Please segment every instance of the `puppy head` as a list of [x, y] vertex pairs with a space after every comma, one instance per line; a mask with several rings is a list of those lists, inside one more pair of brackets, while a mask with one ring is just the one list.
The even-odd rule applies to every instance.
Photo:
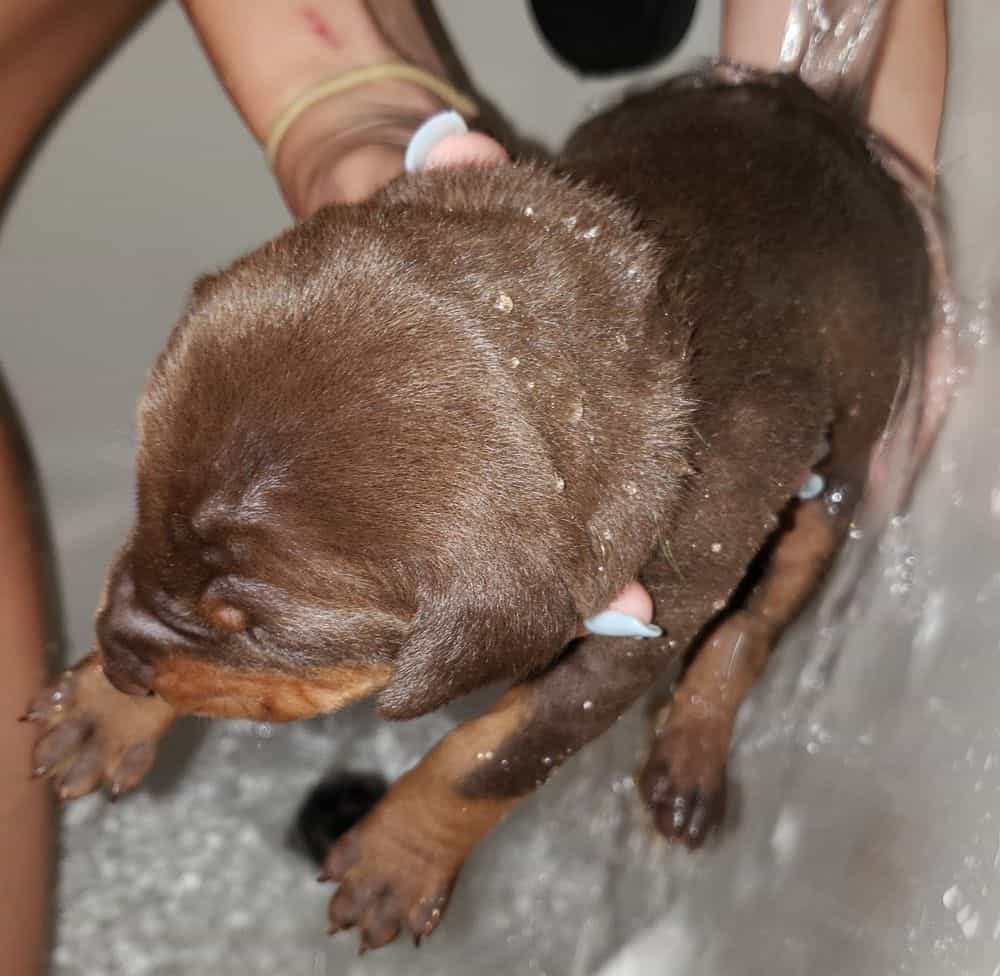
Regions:
[[[622, 566], [593, 589], [597, 559], [563, 472], [593, 464], [583, 430], [563, 436], [564, 422], [525, 400], [508, 344], [542, 334], [538, 319], [554, 312], [527, 303], [513, 315], [508, 294], [528, 275], [543, 281], [545, 300], [562, 309], [594, 287], [620, 315], [627, 301], [594, 269], [514, 225], [525, 219], [498, 188], [480, 190], [439, 177], [414, 197], [395, 191], [365, 205], [329, 209], [216, 276], [202, 280], [153, 371], [139, 411], [137, 525], [110, 578], [97, 629], [110, 676], [123, 690], [154, 689], [182, 710], [280, 719], [326, 711], [376, 691], [383, 711], [394, 718], [419, 714], [491, 680], [528, 674], [547, 665], [571, 636], [578, 614], [612, 593], [637, 566]], [[532, 347], [552, 386], [549, 399], [578, 383], [564, 331]], [[640, 246], [614, 272], [635, 296], [637, 279], [656, 282], [649, 257]], [[567, 247], [581, 248], [580, 235], [566, 233]]]

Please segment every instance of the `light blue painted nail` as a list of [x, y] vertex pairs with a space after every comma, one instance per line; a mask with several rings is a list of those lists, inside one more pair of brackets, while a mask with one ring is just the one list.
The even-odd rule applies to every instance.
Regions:
[[410, 174], [417, 173], [422, 169], [429, 154], [433, 147], [447, 136], [469, 132], [468, 128], [462, 116], [457, 111], [445, 111], [436, 114], [427, 119], [411, 136], [404, 158], [404, 170]]
[[616, 610], [606, 610], [584, 621], [584, 627], [593, 634], [614, 637], [652, 638], [662, 636], [663, 631], [660, 627], [652, 624], [646, 624], [634, 617]]
[[798, 493], [799, 498], [805, 500], [810, 500], [819, 496], [825, 488], [826, 484], [825, 479], [813, 471], [805, 481]]

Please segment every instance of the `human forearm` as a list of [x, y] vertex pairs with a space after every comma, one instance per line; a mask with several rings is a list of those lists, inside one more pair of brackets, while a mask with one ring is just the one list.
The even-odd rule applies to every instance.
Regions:
[[155, 0], [4, 0], [0, 7], [0, 101], [0, 199], [9, 187], [9, 183], [33, 141], [63, 102], [98, 63], [155, 4]]
[[[362, 67], [387, 62], [406, 62], [443, 77], [445, 72], [412, 1], [397, 0], [317, 0], [307, 7], [284, 0], [259, 0], [235, 17], [229, 0], [186, 0], [187, 11], [224, 85], [254, 136], [263, 143], [276, 119], [293, 98], [322, 79], [342, 75]], [[404, 81], [382, 80], [327, 98], [301, 113], [283, 139], [274, 169], [292, 210], [303, 216], [325, 202], [359, 199], [402, 171], [403, 152], [410, 134], [423, 119], [444, 107], [440, 101], [423, 87]]]
[[[870, 123], [923, 170], [932, 181], [944, 98], [947, 66], [947, 35], [946, 0], [896, 0], [886, 31], [883, 48], [873, 72], [869, 116]], [[762, 67], [776, 67], [790, 5], [789, 0], [727, 0], [723, 23], [722, 53], [726, 59]]]
[[46, 666], [45, 644], [46, 627], [39, 539], [24, 475], [23, 452], [16, 425], [9, 412], [5, 412], [0, 391], [0, 623], [2, 627], [4, 680], [0, 685], [0, 718], [5, 728], [0, 740], [0, 780], [4, 785], [0, 801], [0, 862], [4, 877], [0, 889], [0, 952], [5, 960], [4, 971], [14, 976], [35, 976], [42, 971], [47, 931], [47, 897], [50, 880], [52, 843], [51, 832], [52, 811], [49, 791], [29, 779], [33, 728], [14, 722], [44, 682]]
[[888, 28], [881, 58], [875, 69], [868, 119], [873, 127], [884, 134], [933, 180], [946, 85], [948, 42], [946, 0], [897, 0]]

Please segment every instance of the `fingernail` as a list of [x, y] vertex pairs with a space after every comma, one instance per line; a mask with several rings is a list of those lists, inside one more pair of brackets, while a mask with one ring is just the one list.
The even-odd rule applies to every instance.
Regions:
[[431, 116], [413, 133], [408, 144], [404, 158], [404, 168], [407, 173], [412, 174], [422, 170], [429, 154], [435, 145], [447, 136], [469, 132], [468, 128], [462, 116], [457, 111], [445, 111]]
[[805, 500], [810, 500], [819, 496], [824, 490], [826, 483], [824, 477], [814, 472], [812, 472], [804, 481], [798, 493], [799, 498]]
[[660, 627], [653, 624], [646, 624], [632, 616], [616, 610], [606, 610], [584, 621], [584, 627], [593, 634], [616, 637], [650, 638], [662, 636], [663, 631]]

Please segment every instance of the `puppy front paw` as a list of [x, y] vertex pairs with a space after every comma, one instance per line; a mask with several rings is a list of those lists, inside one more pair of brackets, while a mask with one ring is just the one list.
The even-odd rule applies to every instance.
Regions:
[[158, 742], [173, 720], [175, 711], [159, 697], [134, 698], [118, 691], [106, 680], [97, 654], [91, 654], [72, 670], [65, 671], [35, 698], [22, 719], [40, 724], [41, 731], [33, 753], [33, 776], [49, 778], [60, 800], [65, 802], [85, 795], [106, 784], [113, 799], [136, 786], [153, 765]]
[[670, 720], [653, 741], [652, 749], [639, 780], [640, 791], [651, 811], [658, 829], [669, 841], [682, 843], [690, 849], [699, 849], [713, 828], [721, 824], [725, 812], [726, 770], [730, 735], [728, 725], [706, 717], [688, 716], [682, 719]]
[[367, 818], [341, 838], [328, 852], [321, 879], [339, 882], [339, 888], [331, 900], [329, 914], [331, 934], [357, 926], [360, 934], [360, 953], [389, 944], [405, 927], [417, 944], [437, 927], [446, 908], [459, 866], [443, 859], [428, 840], [405, 828], [393, 830], [386, 824], [380, 824], [377, 807], [373, 817]]

